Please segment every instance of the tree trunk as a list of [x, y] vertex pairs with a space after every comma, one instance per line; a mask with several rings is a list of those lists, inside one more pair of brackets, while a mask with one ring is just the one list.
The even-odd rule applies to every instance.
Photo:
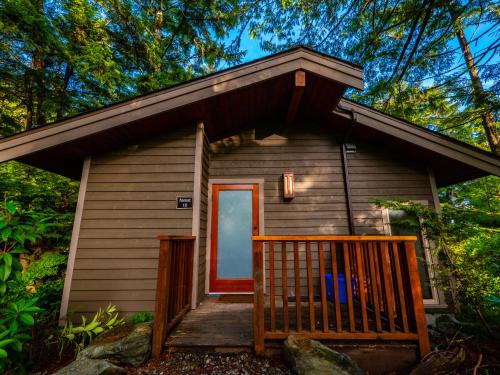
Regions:
[[475, 63], [471, 52], [470, 47], [464, 32], [459, 18], [454, 10], [453, 2], [451, 0], [448, 5], [451, 16], [453, 20], [453, 24], [462, 52], [462, 54], [466, 62], [470, 78], [471, 78], [473, 94], [473, 102], [476, 110], [481, 111], [481, 118], [488, 143], [492, 152], [500, 156], [500, 146], [496, 126], [493, 115], [487, 104], [487, 94], [484, 89]]
[[[46, 119], [43, 107], [46, 95], [45, 79], [44, 75], [45, 65], [45, 54], [43, 50], [43, 45], [44, 41], [40, 38], [36, 30], [33, 30], [35, 38], [36, 47], [34, 49], [32, 56], [32, 67], [34, 78], [37, 104], [36, 109], [36, 114], [35, 118], [37, 126], [45, 125]], [[39, 0], [36, 2], [37, 10], [42, 17], [45, 17], [44, 12], [44, 0]]]

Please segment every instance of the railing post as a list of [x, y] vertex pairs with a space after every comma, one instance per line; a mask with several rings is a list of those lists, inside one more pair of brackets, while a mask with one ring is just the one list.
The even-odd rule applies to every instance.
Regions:
[[260, 355], [264, 354], [264, 289], [263, 270], [264, 266], [263, 253], [263, 241], [255, 240], [253, 242], [253, 267], [254, 289], [254, 307], [253, 311], [254, 339], [254, 349], [256, 354]]
[[418, 267], [415, 249], [415, 245], [413, 241], [404, 241], [409, 274], [414, 314], [419, 343], [420, 354], [422, 358], [430, 352], [430, 345], [428, 336], [427, 327], [423, 302], [423, 298], [418, 270]]
[[157, 277], [156, 296], [154, 320], [152, 350], [152, 357], [158, 357], [161, 353], [165, 338], [165, 334], [167, 314], [167, 306], [169, 305], [170, 291], [169, 284], [171, 252], [172, 243], [170, 239], [162, 239], [160, 242], [160, 247]]

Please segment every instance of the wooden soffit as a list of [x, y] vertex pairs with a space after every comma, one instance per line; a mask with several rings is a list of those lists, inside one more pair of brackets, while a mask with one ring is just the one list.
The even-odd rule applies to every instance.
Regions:
[[[0, 140], [0, 162], [21, 158], [23, 161], [30, 162], [27, 156], [98, 134], [103, 134], [109, 130], [133, 123], [140, 125], [140, 121], [174, 111], [204, 101], [253, 86], [257, 86], [267, 81], [292, 74], [298, 71], [310, 72], [343, 88], [342, 92], [348, 87], [363, 89], [363, 79], [362, 70], [357, 66], [318, 53], [302, 47], [298, 47], [285, 52], [242, 65], [205, 77], [194, 80], [150, 94], [139, 97], [85, 114], [22, 133]], [[204, 120], [205, 116], [210, 116], [210, 108], [204, 108], [195, 120], [185, 114], [194, 112], [188, 109], [183, 111], [183, 115], [178, 118], [178, 122], [186, 122], [196, 120]], [[87, 153], [94, 150], [83, 147]], [[41, 167], [50, 168], [42, 163]]]

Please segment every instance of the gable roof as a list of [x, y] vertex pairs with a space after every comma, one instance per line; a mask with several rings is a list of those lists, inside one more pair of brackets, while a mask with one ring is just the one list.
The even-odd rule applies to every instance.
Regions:
[[[297, 109], [297, 117], [312, 119], [321, 123], [337, 127], [340, 132], [371, 140], [377, 139], [381, 144], [411, 157], [416, 156], [435, 169], [438, 185], [444, 185], [490, 174], [500, 175], [500, 159], [496, 156], [452, 139], [342, 98], [345, 90], [350, 87], [360, 90], [364, 87], [362, 70], [357, 66], [303, 47], [297, 47], [290, 50], [183, 83], [152, 93], [5, 138], [0, 140], [0, 161], [16, 160], [74, 178], [79, 178], [82, 162], [85, 156], [107, 151], [159, 134], [177, 126], [203, 121], [209, 139], [214, 140], [263, 121], [284, 121], [295, 87], [295, 71], [304, 71], [306, 75], [306, 84]], [[356, 125], [353, 131], [349, 113], [334, 110], [338, 103], [356, 113]]]

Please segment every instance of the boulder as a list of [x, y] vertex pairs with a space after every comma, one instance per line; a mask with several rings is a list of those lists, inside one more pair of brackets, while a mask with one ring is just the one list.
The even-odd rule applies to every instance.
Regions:
[[84, 349], [78, 354], [76, 360], [54, 374], [61, 375], [113, 375], [126, 374], [126, 370], [119, 366], [130, 366], [137, 367], [143, 363], [150, 357], [151, 350], [152, 322], [135, 325], [130, 333], [111, 342], [99, 343], [98, 339], [95, 343]]
[[151, 350], [152, 322], [135, 325], [130, 334], [115, 341], [103, 344], [92, 345], [82, 350], [77, 356], [77, 360], [86, 358], [93, 359], [105, 359], [115, 364], [129, 366], [137, 367], [146, 361], [150, 356]]
[[350, 357], [342, 353], [333, 350], [316, 341], [290, 335], [285, 342], [284, 349], [285, 358], [290, 365], [293, 372], [299, 375], [364, 375], [365, 373]]
[[65, 367], [53, 374], [56, 375], [119, 375], [126, 374], [126, 370], [123, 368], [115, 365], [105, 360], [99, 360], [86, 359], [82, 360], [76, 360]]

